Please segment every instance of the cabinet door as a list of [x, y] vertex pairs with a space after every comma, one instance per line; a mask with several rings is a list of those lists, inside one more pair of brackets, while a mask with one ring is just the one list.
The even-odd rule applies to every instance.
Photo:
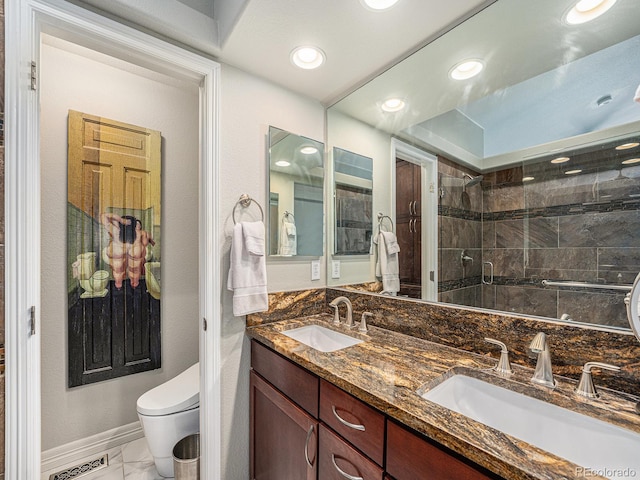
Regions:
[[323, 424], [321, 424], [319, 438], [319, 479], [324, 480], [381, 480], [383, 473], [381, 468], [359, 452], [340, 437]]
[[387, 425], [387, 472], [397, 480], [413, 480], [417, 479], [432, 480], [481, 480], [498, 479], [499, 477], [466, 460], [461, 457], [455, 456], [439, 446], [419, 436], [388, 420]]
[[316, 480], [317, 474], [318, 422], [252, 371], [250, 375], [251, 426], [250, 431], [250, 475], [253, 480], [280, 480], [287, 479]]

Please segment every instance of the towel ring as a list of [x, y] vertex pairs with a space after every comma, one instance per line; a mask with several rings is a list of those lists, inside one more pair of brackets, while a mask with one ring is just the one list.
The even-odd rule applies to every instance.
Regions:
[[234, 224], [237, 224], [235, 216], [237, 206], [240, 205], [245, 208], [248, 208], [252, 202], [256, 204], [260, 210], [261, 214], [262, 221], [264, 221], [264, 212], [262, 208], [258, 202], [253, 199], [246, 193], [241, 195], [239, 200], [235, 205], [232, 212], [232, 216]]
[[293, 214], [288, 211], [285, 211], [283, 215], [283, 217], [290, 217], [295, 220], [295, 218]]
[[379, 214], [378, 212], [378, 229], [380, 233], [382, 230], [382, 223], [385, 218], [388, 219], [391, 225], [391, 230], [389, 231], [393, 232], [394, 228], [394, 225], [392, 219], [387, 215], [385, 215], [380, 212]]

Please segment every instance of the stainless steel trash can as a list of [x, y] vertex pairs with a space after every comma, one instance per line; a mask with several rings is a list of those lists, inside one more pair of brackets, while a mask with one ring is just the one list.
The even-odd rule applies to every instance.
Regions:
[[199, 434], [192, 434], [180, 440], [173, 448], [173, 459], [175, 480], [199, 480], [200, 461]]

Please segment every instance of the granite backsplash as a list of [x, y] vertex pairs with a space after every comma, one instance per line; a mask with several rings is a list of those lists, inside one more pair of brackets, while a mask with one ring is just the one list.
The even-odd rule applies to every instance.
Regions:
[[379, 295], [338, 288], [269, 293], [269, 312], [247, 316], [247, 327], [283, 320], [333, 311], [327, 303], [339, 296], [346, 296], [352, 301], [355, 322], [359, 321], [361, 313], [368, 311], [375, 315], [367, 320], [369, 324], [419, 338], [477, 353], [490, 355], [497, 359], [499, 354], [495, 347], [484, 341], [485, 337], [495, 338], [507, 344], [512, 362], [534, 368], [536, 360], [529, 355], [528, 346], [536, 333], [541, 331], [547, 334], [550, 347], [554, 374], [579, 379], [582, 365], [588, 361], [599, 361], [621, 366], [621, 371], [614, 374], [608, 372], [596, 373], [593, 378], [596, 385], [636, 395], [640, 393], [640, 343], [631, 332], [608, 331], [576, 325], [554, 323], [527, 317], [454, 306]]

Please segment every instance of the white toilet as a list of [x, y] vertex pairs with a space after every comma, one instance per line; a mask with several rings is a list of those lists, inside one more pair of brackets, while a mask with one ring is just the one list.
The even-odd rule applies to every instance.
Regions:
[[150, 452], [154, 458], [157, 471], [162, 477], [174, 477], [172, 450], [176, 443], [183, 438], [199, 431], [199, 362], [192, 366], [177, 376], [141, 395], [137, 401], [137, 412], [146, 437]]

